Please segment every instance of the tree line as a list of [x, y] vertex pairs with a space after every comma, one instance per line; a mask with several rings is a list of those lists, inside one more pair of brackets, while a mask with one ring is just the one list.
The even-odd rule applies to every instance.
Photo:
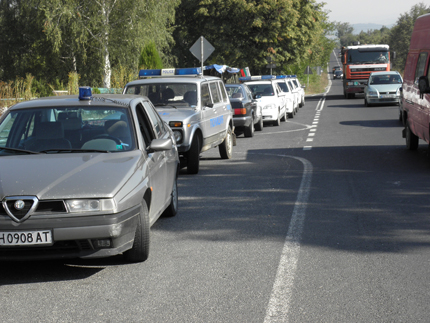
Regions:
[[353, 28], [349, 23], [335, 22], [335, 33], [339, 40], [341, 46], [348, 46], [358, 41], [362, 44], [388, 44], [390, 47], [390, 51], [396, 51], [396, 58], [393, 62], [393, 68], [402, 71], [405, 65], [410, 43], [411, 36], [415, 21], [419, 16], [430, 13], [430, 6], [427, 6], [423, 3], [419, 3], [412, 6], [409, 11], [400, 15], [395, 25], [390, 28], [385, 27], [385, 26], [378, 30], [370, 30], [366, 32], [362, 31], [358, 34], [353, 34]]
[[333, 31], [334, 25], [329, 22], [323, 4], [313, 0], [112, 0], [0, 0], [0, 29], [2, 33], [0, 40], [0, 80], [6, 81], [32, 74], [35, 84], [48, 84], [52, 87], [60, 87], [68, 80], [70, 73], [79, 74], [79, 84], [110, 88], [119, 77], [127, 79], [136, 78], [139, 68], [200, 66], [200, 62], [188, 50], [200, 36], [204, 36], [214, 47], [215, 51], [204, 64], [224, 64], [240, 68], [249, 67], [252, 74], [266, 74], [270, 71], [265, 67], [271, 59], [276, 65], [276, 74], [302, 74], [307, 65], [325, 65], [335, 44], [327, 35]]

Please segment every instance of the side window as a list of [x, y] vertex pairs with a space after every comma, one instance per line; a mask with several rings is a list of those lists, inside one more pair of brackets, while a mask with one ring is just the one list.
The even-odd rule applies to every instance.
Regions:
[[164, 127], [163, 122], [160, 118], [158, 114], [154, 109], [151, 104], [147, 103], [149, 102], [144, 102], [145, 109], [148, 114], [149, 118], [151, 122], [157, 138], [161, 138], [163, 136], [164, 132]]
[[221, 98], [222, 96], [222, 101], [226, 102], [228, 101], [228, 97], [227, 96], [225, 87], [223, 83], [222, 82], [218, 82], [220, 88]]
[[151, 124], [147, 115], [141, 103], [136, 106], [136, 112], [139, 124], [139, 127], [145, 142], [146, 147], [148, 147], [153, 139], [155, 139], [155, 135], [152, 128], [152, 124]]
[[217, 85], [217, 82], [211, 82], [209, 86], [210, 86], [210, 91], [212, 95], [213, 101], [214, 104], [219, 103], [221, 101], [220, 96], [219, 89]]
[[415, 79], [419, 78], [419, 77], [424, 75], [425, 66], [427, 59], [428, 54], [427, 52], [424, 52], [420, 53], [416, 69], [415, 75]]
[[207, 106], [210, 104], [212, 104], [211, 96], [210, 95], [209, 88], [208, 84], [202, 84], [201, 87], [201, 105], [202, 107]]

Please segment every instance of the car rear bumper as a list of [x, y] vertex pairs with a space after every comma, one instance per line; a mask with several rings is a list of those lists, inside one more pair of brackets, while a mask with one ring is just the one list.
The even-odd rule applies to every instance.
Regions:
[[250, 116], [236, 117], [236, 115], [233, 119], [233, 121], [236, 129], [237, 128], [244, 127], [248, 127], [250, 126], [252, 121], [252, 117]]
[[[7, 232], [11, 231], [15, 232], [37, 230], [50, 230], [52, 233], [53, 244], [44, 246], [0, 246], [0, 260], [29, 260], [48, 259], [83, 258], [98, 258], [111, 256], [119, 254], [131, 248], [133, 244], [134, 238], [140, 206], [138, 205], [130, 209], [116, 214], [85, 216], [49, 218], [44, 218], [35, 219], [35, 216], [23, 223], [17, 226], [11, 219], [2, 218], [0, 222], [0, 232]], [[105, 246], [107, 242], [110, 246]], [[100, 248], [100, 244], [105, 245]]]

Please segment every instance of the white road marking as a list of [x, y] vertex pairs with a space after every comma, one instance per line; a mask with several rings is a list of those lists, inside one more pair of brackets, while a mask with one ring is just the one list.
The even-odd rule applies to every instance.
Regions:
[[305, 220], [307, 205], [308, 201], [313, 170], [312, 164], [307, 160], [299, 157], [280, 155], [275, 156], [292, 158], [301, 161], [304, 167], [302, 178], [295, 205], [293, 211], [278, 267], [276, 276], [271, 295], [266, 312], [264, 323], [280, 322], [284, 323], [288, 323], [288, 316], [292, 294], [292, 289], [296, 272], [298, 259], [300, 251], [300, 242]]

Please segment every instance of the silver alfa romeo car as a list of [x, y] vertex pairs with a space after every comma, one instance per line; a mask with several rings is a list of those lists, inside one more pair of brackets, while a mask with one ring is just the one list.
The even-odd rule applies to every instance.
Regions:
[[146, 260], [149, 252], [150, 226], [162, 215], [175, 216], [178, 206], [177, 182], [179, 160], [173, 132], [162, 120], [147, 98], [133, 95], [91, 95], [91, 88], [81, 88], [79, 96], [68, 96], [44, 98], [20, 103], [10, 108], [0, 119], [0, 260], [15, 260], [61, 258], [96, 258], [124, 254], [126, 261], [137, 262]]

